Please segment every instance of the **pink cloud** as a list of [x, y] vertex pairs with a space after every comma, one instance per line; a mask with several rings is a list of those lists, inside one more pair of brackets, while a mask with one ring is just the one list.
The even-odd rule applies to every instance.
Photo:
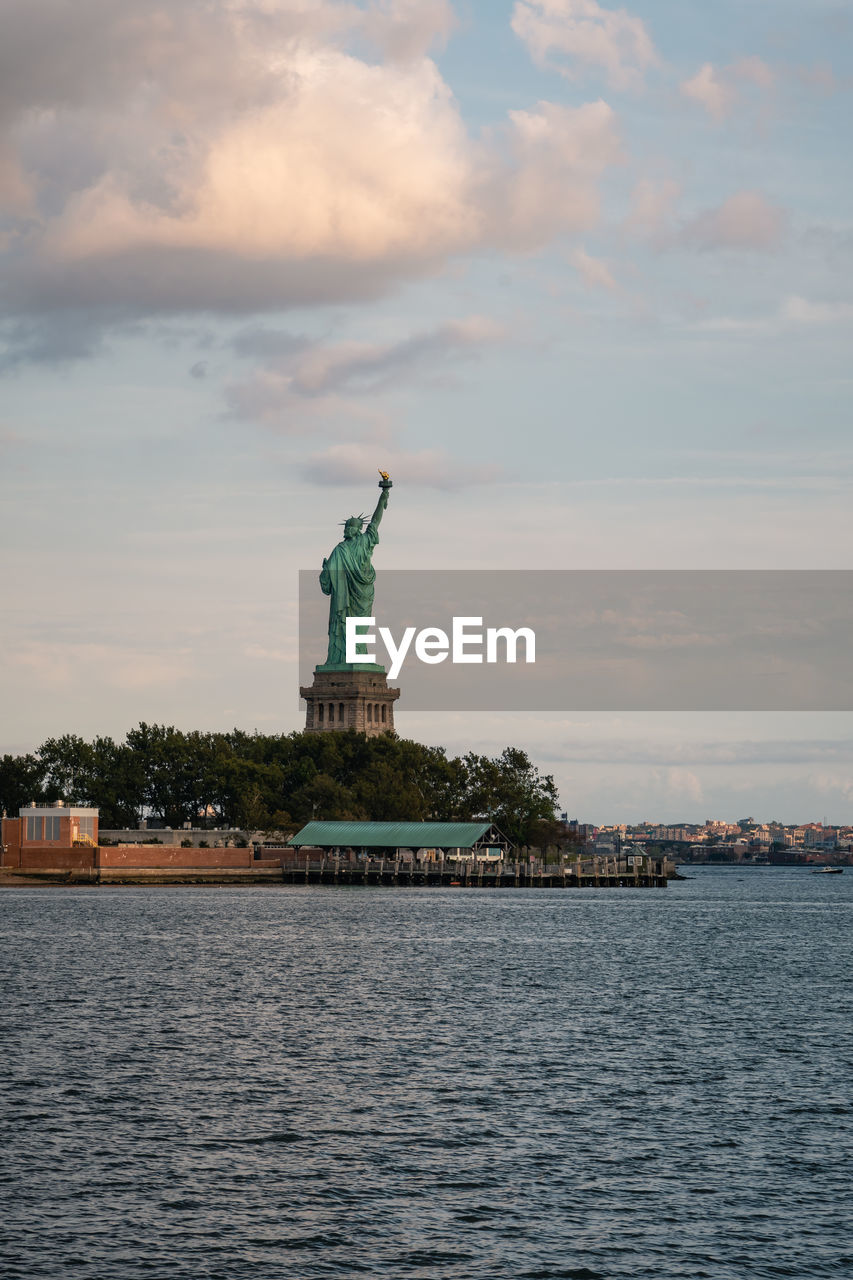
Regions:
[[616, 290], [617, 284], [607, 263], [601, 259], [597, 259], [587, 254], [583, 248], [577, 248], [572, 255], [571, 261], [578, 271], [584, 283], [588, 288], [595, 289], [603, 288], [608, 291]]
[[713, 119], [720, 121], [726, 117], [734, 106], [736, 96], [734, 88], [721, 79], [711, 63], [707, 63], [691, 78], [681, 83], [681, 90], [684, 95], [700, 104]]
[[444, 373], [450, 364], [476, 358], [481, 351], [502, 341], [508, 335], [490, 318], [473, 314], [390, 342], [345, 341], [332, 344], [294, 342], [255, 369], [248, 378], [225, 388], [230, 417], [255, 418], [291, 435], [313, 433], [322, 422], [337, 435], [339, 428], [327, 425], [351, 420], [373, 427], [386, 421], [376, 399], [381, 392], [422, 377], [434, 377], [437, 369]]
[[742, 191], [731, 196], [719, 206], [701, 213], [683, 225], [678, 236], [679, 242], [705, 250], [726, 249], [770, 249], [781, 240], [785, 223], [784, 211], [770, 202], [758, 191]]
[[798, 69], [797, 75], [802, 84], [809, 88], [828, 96], [834, 93], [838, 87], [838, 82], [832, 67], [827, 63], [816, 63], [811, 66]]
[[719, 123], [731, 115], [742, 99], [745, 85], [760, 91], [769, 91], [774, 87], [777, 73], [759, 56], [751, 55], [718, 69], [711, 63], [705, 63], [695, 75], [681, 83], [680, 88], [683, 95], [699, 104], [713, 120]]
[[618, 90], [641, 87], [645, 71], [658, 64], [659, 58], [643, 21], [622, 8], [615, 10], [603, 7], [594, 0], [517, 0], [512, 14], [512, 27], [517, 36], [526, 44], [535, 62], [544, 66], [554, 66], [564, 75], [573, 77], [580, 67], [602, 69], [611, 87]]
[[497, 167], [483, 195], [490, 226], [490, 238], [504, 246], [526, 249], [539, 247], [562, 233], [585, 230], [597, 224], [600, 214], [599, 180], [607, 169], [623, 160], [614, 110], [601, 100], [575, 108], [541, 101], [533, 111], [511, 111], [508, 138], [511, 164]]
[[372, 39], [387, 57], [402, 60], [413, 60], [424, 56], [433, 45], [446, 43], [457, 24], [457, 19], [450, 0], [383, 0], [369, 5], [362, 19], [365, 33]]
[[174, 155], [169, 202], [157, 201], [126, 174], [113, 170], [70, 198], [44, 238], [43, 249], [61, 260], [104, 258], [142, 247], [239, 253], [249, 259], [338, 257], [357, 262], [403, 255], [440, 255], [476, 236], [477, 217], [470, 200], [471, 160], [469, 142], [454, 103], [434, 65], [426, 60], [414, 67], [374, 66], [333, 49], [292, 52], [286, 89], [276, 101], [239, 114], [198, 140], [199, 162], [186, 168], [184, 156]]
[[776, 73], [764, 60], [754, 54], [740, 59], [731, 66], [730, 73], [734, 79], [751, 83], [758, 88], [766, 90], [772, 89], [776, 81]]
[[631, 195], [628, 217], [625, 222], [626, 230], [633, 235], [651, 240], [660, 239], [668, 231], [675, 206], [681, 193], [681, 186], [673, 179], [652, 179], [644, 178], [637, 182]]
[[[600, 177], [620, 158], [614, 113], [603, 101], [572, 108], [547, 102], [513, 113], [483, 141], [469, 132], [452, 93], [426, 49], [447, 36], [455, 20], [448, 0], [384, 0], [366, 5], [300, 0], [283, 6], [262, 0], [209, 0], [203, 22], [195, 2], [176, 0], [166, 10], [137, 1], [79, 0], [72, 20], [60, 0], [43, 0], [68, 44], [67, 57], [48, 57], [33, 28], [32, 6], [12, 0], [12, 36], [0, 52], [0, 148], [8, 121], [6, 205], [19, 211], [49, 187], [49, 197], [0, 248], [0, 296], [18, 310], [95, 307], [132, 313], [198, 310], [240, 311], [377, 297], [399, 282], [440, 270], [451, 257], [489, 247], [528, 252], [598, 221]], [[365, 40], [382, 56], [364, 54]]]

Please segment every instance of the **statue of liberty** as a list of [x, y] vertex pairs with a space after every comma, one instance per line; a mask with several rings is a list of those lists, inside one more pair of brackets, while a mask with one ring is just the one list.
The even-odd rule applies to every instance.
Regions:
[[[330, 606], [328, 632], [328, 654], [325, 666], [317, 670], [345, 670], [353, 668], [346, 660], [345, 626], [347, 617], [373, 617], [375, 570], [372, 564], [372, 553], [379, 540], [378, 528], [388, 502], [389, 492], [392, 482], [386, 473], [380, 471], [381, 479], [380, 483], [381, 495], [371, 519], [364, 530], [365, 516], [352, 516], [343, 523], [344, 538], [324, 561], [319, 580], [323, 594], [330, 596]], [[378, 669], [376, 664], [370, 663], [370, 670]]]

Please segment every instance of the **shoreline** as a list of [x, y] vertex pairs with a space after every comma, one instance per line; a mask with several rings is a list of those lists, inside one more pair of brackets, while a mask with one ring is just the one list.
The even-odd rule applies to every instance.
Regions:
[[37, 872], [33, 871], [19, 871], [13, 868], [0, 868], [0, 889], [46, 887], [86, 887], [95, 888], [128, 885], [140, 886], [201, 885], [251, 885], [262, 886], [283, 884], [280, 868], [255, 871], [237, 870], [229, 874], [226, 868], [207, 871], [197, 869], [171, 872], [163, 869], [136, 869], [126, 874], [112, 872], [88, 874], [62, 870]]

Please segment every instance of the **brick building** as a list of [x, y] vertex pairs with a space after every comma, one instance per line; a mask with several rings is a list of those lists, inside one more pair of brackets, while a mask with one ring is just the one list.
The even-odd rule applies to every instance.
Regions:
[[[103, 879], [104, 875], [140, 875], [150, 872], [251, 872], [255, 863], [252, 848], [185, 848], [178, 844], [99, 846], [99, 809], [70, 806], [60, 802], [50, 805], [32, 804], [21, 809], [17, 818], [3, 818], [0, 827], [0, 866], [13, 873], [70, 873], [83, 879]], [[280, 866], [280, 854], [275, 864]]]
[[99, 811], [95, 808], [68, 806], [62, 800], [53, 804], [40, 806], [35, 803], [20, 809], [18, 818], [2, 818], [2, 866], [18, 868], [82, 868], [95, 866], [94, 855], [97, 848]]

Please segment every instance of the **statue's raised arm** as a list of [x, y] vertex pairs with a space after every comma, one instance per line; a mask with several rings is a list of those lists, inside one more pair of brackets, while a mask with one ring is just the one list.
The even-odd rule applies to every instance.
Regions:
[[385, 471], [378, 470], [381, 477], [380, 484], [381, 494], [374, 512], [371, 523], [378, 526], [388, 502], [389, 493], [392, 483], [389, 476]]

